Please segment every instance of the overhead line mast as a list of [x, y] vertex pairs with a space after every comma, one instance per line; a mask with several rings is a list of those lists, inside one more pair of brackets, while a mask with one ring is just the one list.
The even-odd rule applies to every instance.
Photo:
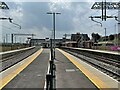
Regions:
[[90, 17], [93, 22], [95, 20], [92, 20], [92, 18], [95, 19], [93, 18], [98, 18], [103, 20], [101, 21], [105, 21], [109, 18], [113, 18], [118, 21], [119, 21], [117, 16], [108, 16], [107, 14], [107, 10], [119, 10], [120, 8], [120, 2], [106, 2], [106, 0], [103, 2], [104, 1], [100, 2], [95, 2], [91, 8], [91, 9], [98, 10], [102, 10], [102, 15], [100, 16], [90, 16], [89, 19]]

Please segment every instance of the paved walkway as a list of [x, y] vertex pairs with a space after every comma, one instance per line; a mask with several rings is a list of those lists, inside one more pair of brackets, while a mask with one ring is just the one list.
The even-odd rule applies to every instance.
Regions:
[[57, 68], [56, 73], [57, 78], [56, 80], [57, 84], [57, 88], [77, 88], [81, 89], [85, 88], [89, 89], [87, 88], [91, 89], [98, 90], [95, 86], [82, 72], [74, 65], [73, 64], [73, 63], [68, 60], [64, 55], [57, 50], [56, 51], [56, 57], [57, 61], [55, 62], [56, 66], [56, 70]]
[[49, 51], [48, 49], [44, 49], [42, 53], [26, 68], [19, 74], [9, 83], [2, 89], [9, 88], [44, 88], [45, 79], [46, 71], [47, 73], [47, 68], [49, 57]]

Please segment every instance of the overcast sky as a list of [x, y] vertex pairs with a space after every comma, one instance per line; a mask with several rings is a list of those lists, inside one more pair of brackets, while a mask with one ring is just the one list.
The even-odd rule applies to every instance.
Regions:
[[[72, 0], [65, 0], [44, 0], [44, 3], [43, 0], [11, 0], [11, 2], [7, 2], [9, 0], [6, 0], [6, 3], [9, 7], [11, 9], [7, 10], [2, 10], [0, 16], [1, 17], [9, 17], [13, 18], [13, 22], [14, 22], [21, 25], [22, 27], [21, 31], [19, 28], [12, 24], [7, 21], [1, 21], [2, 23], [2, 39], [7, 35], [8, 39], [10, 39], [10, 34], [13, 33], [17, 33], [36, 34], [35, 38], [42, 38], [51, 37], [53, 28], [52, 25], [52, 15], [47, 15], [46, 13], [50, 11], [53, 12], [59, 12], [62, 14], [56, 16], [56, 38], [62, 38], [64, 33], [69, 34], [71, 34], [79, 32], [80, 33], [85, 33], [91, 36], [91, 33], [96, 32], [94, 33], [98, 33], [103, 36], [104, 36], [104, 29], [106, 26], [107, 30], [107, 35], [112, 34], [116, 33], [114, 32], [118, 32], [117, 29], [117, 23], [114, 19], [110, 19], [105, 22], [103, 20], [103, 27], [100, 27], [100, 25], [94, 22], [89, 19], [89, 16], [101, 15], [101, 11], [99, 10], [92, 10], [91, 7], [94, 3], [94, 2], [98, 0], [89, 0], [84, 0], [84, 2], [81, 0], [77, 0], [73, 2]], [[110, 15], [118, 16], [118, 11], [116, 10], [109, 11], [111, 10], [107, 11], [107, 14]], [[18, 37], [16, 38], [24, 41], [26, 37], [22, 38], [23, 37]], [[100, 19], [96, 19], [96, 20], [101, 22], [101, 20]], [[106, 0], [109, 1], [113, 1], [111, 0]], [[115, 28], [115, 24], [116, 26], [116, 31]], [[117, 1], [119, 1], [119, 0], [115, 0]]]

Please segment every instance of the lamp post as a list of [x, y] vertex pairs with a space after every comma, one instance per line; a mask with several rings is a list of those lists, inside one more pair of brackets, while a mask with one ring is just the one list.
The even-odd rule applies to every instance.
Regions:
[[50, 90], [54, 90], [56, 86], [55, 73], [56, 67], [54, 63], [55, 57], [55, 28], [56, 30], [55, 23], [55, 18], [56, 14], [60, 14], [62, 13], [51, 12], [47, 12], [47, 14], [49, 14], [53, 15], [53, 24], [54, 38], [54, 48], [53, 50], [52, 41], [52, 37], [51, 39], [50, 43], [51, 41], [51, 55], [50, 68], [51, 77], [50, 80]]
[[54, 48], [53, 55], [54, 57], [53, 58], [55, 59], [55, 33], [56, 25], [54, 24], [56, 24], [55, 20], [56, 22], [55, 18], [56, 20], [55, 16], [56, 18], [56, 14], [60, 14], [62, 13], [51, 12], [47, 12], [47, 14], [49, 14], [53, 15], [53, 25], [54, 37]]

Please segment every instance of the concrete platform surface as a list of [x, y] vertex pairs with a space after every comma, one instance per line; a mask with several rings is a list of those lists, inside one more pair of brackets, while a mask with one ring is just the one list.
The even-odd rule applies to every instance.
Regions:
[[[79, 68], [80, 72], [81, 70], [87, 78], [97, 86], [95, 87], [97, 87], [101, 90], [120, 90], [120, 83], [116, 80], [112, 78], [104, 73], [100, 71], [94, 67], [90, 65], [82, 60], [64, 51], [60, 49], [56, 49], [58, 50], [67, 57], [70, 61], [71, 62], [78, 68]], [[74, 79], [74, 78], [72, 75], [71, 77]], [[63, 67], [65, 67], [64, 65]]]
[[[99, 83], [102, 85], [100, 86], [105, 86], [104, 83], [101, 84], [101, 78], [97, 76], [101, 76], [102, 75], [98, 73], [100, 72], [98, 71], [95, 72], [95, 69], [89, 65], [85, 63], [79, 59], [73, 56], [68, 54], [63, 51], [61, 51], [58, 49], [56, 49], [56, 58], [55, 62], [56, 68], [56, 89], [76, 89], [81, 90], [85, 89], [90, 90], [99, 90], [96, 83], [98, 79], [98, 83]], [[10, 89], [16, 89], [21, 88], [21, 90], [26, 88], [29, 89], [33, 89], [31, 90], [38, 89], [44, 89], [45, 83], [45, 79], [48, 67], [48, 63], [50, 54], [50, 50], [48, 49], [44, 49], [42, 53], [34, 60], [31, 64], [20, 73], [4, 87], [3, 90], [5, 89], [9, 90]], [[87, 75], [87, 74], [93, 77], [92, 78], [92, 79], [88, 76]], [[91, 72], [84, 72], [88, 70]], [[115, 84], [114, 82], [113, 85]], [[90, 74], [91, 73], [93, 74]], [[105, 81], [105, 78], [104, 79]], [[97, 80], [94, 80], [95, 79]], [[94, 81], [96, 82], [93, 82]]]
[[56, 51], [56, 62], [55, 60], [56, 68], [56, 80], [57, 86], [55, 86], [59, 89], [60, 88], [67, 88], [72, 89], [70, 88], [76, 89], [74, 88], [84, 89], [82, 88], [89, 89], [98, 90], [96, 86], [80, 71], [76, 66], [65, 57], [62, 53], [57, 50]]
[[3, 88], [3, 90], [9, 88], [17, 88], [15, 89], [20, 88], [44, 88], [45, 79], [46, 71], [47, 73], [47, 68], [49, 57], [49, 51], [48, 49], [44, 49], [42, 53], [26, 68], [20, 73], [10, 82]]

